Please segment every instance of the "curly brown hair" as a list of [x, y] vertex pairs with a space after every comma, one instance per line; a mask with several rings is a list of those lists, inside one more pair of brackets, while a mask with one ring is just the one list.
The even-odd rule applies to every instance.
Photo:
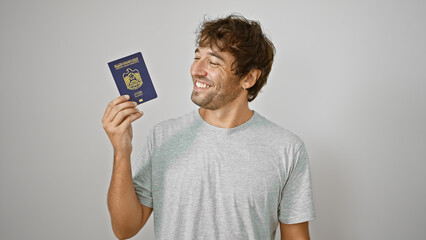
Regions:
[[249, 20], [240, 15], [232, 14], [226, 17], [213, 20], [204, 20], [198, 28], [196, 40], [196, 45], [200, 47], [205, 47], [216, 48], [221, 51], [230, 53], [236, 58], [232, 65], [232, 69], [235, 75], [241, 78], [245, 76], [253, 69], [260, 69], [261, 73], [260, 77], [252, 87], [248, 89], [248, 102], [254, 101], [262, 87], [266, 84], [268, 76], [271, 70], [275, 52], [274, 45], [262, 31], [259, 21]]

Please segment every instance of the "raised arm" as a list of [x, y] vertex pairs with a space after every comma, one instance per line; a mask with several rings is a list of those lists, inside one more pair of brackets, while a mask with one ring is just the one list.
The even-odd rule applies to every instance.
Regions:
[[115, 234], [118, 239], [124, 239], [129, 238], [137, 234], [147, 221], [152, 212], [152, 208], [147, 207], [141, 204], [138, 199], [134, 188], [132, 178], [130, 158], [132, 150], [132, 141], [133, 135], [131, 123], [142, 116], [144, 114], [136, 108], [137, 104], [128, 100], [128, 97], [120, 96], [109, 103], [102, 119], [103, 127], [107, 134], [110, 140], [114, 150], [114, 158], [113, 171], [107, 199], [108, 208], [110, 213], [112, 228]]

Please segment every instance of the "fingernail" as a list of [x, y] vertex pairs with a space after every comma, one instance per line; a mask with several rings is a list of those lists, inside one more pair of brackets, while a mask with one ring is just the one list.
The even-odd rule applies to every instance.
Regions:
[[129, 95], [125, 95], [125, 98], [128, 99], [131, 97]]

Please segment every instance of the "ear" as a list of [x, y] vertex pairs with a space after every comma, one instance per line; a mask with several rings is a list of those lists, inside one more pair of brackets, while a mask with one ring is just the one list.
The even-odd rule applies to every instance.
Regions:
[[261, 70], [259, 69], [253, 69], [242, 79], [241, 84], [244, 89], [246, 89], [251, 88], [256, 82], [259, 78], [261, 74]]

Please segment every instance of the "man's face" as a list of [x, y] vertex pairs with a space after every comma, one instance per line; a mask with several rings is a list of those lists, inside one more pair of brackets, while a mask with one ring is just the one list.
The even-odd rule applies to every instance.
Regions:
[[231, 66], [235, 59], [230, 53], [226, 52], [215, 51], [207, 47], [198, 47], [195, 52], [195, 57], [190, 70], [194, 85], [191, 98], [194, 103], [204, 109], [215, 110], [220, 108], [234, 101], [243, 91], [243, 89], [239, 82], [238, 77], [234, 75], [233, 71], [231, 70]]

